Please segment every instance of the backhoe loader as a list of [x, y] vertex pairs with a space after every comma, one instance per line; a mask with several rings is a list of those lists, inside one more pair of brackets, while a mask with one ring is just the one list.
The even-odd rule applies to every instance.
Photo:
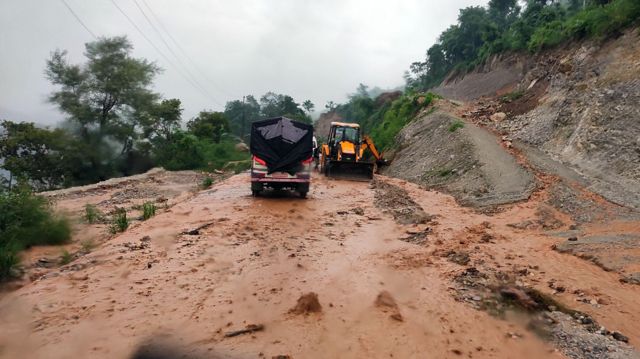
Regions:
[[[339, 122], [332, 122], [327, 142], [322, 145], [319, 158], [320, 164], [320, 169], [326, 176], [330, 177], [354, 180], [362, 180], [366, 181], [372, 179], [376, 166], [380, 166], [386, 164], [386, 162], [376, 148], [370, 137], [361, 135], [359, 124]], [[375, 161], [371, 161], [366, 158], [366, 150], [369, 150]]]

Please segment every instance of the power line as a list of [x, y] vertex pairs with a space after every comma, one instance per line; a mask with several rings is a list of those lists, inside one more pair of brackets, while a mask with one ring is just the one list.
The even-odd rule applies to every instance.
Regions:
[[[215, 87], [217, 91], [229, 96], [230, 94], [220, 88], [205, 74], [191, 57], [187, 53], [177, 40], [173, 36], [169, 30], [165, 27], [160, 19], [146, 1], [147, 0], [141, 0], [142, 2], [149, 11], [153, 17], [172, 42], [186, 59], [190, 62], [193, 68], [203, 77], [207, 80]], [[234, 95], [232, 97], [239, 97]]]
[[194, 82], [182, 73], [178, 67], [155, 45], [137, 25], [115, 1], [116, 0], [110, 0], [111, 2], [128, 21], [155, 50], [158, 54], [164, 58], [171, 66], [175, 68], [178, 73], [204, 97], [212, 101], [221, 106], [223, 105], [218, 101], [213, 98], [204, 91], [197, 86]]
[[75, 12], [65, 0], [60, 0], [71, 13], [74, 17], [80, 24], [92, 37], [97, 38], [97, 37], [87, 26]]
[[196, 84], [211, 97], [213, 97], [209, 92], [197, 79], [189, 70], [187, 66], [182, 62], [181, 58], [177, 55], [173, 49], [164, 38], [162, 34], [150, 19], [142, 8], [139, 4], [137, 0], [133, 0], [133, 1], [151, 27], [158, 36], [165, 46], [177, 61], [182, 68], [185, 72], [191, 79]]

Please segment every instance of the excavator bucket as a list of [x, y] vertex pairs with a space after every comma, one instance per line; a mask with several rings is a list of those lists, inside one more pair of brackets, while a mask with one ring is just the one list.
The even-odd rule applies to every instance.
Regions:
[[366, 162], [354, 162], [334, 161], [330, 161], [326, 169], [326, 175], [331, 178], [342, 179], [357, 181], [368, 181], [373, 178], [374, 168], [374, 164]]

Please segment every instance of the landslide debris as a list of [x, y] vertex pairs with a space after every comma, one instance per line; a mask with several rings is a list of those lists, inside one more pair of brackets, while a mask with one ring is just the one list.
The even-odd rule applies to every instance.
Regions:
[[[621, 333], [607, 330], [588, 315], [571, 309], [557, 302], [550, 296], [543, 293], [532, 287], [523, 286], [517, 278], [521, 273], [515, 273], [507, 272], [488, 267], [481, 270], [475, 267], [468, 267], [454, 277], [453, 293], [456, 300], [467, 303], [477, 309], [482, 310], [499, 317], [504, 318], [508, 312], [519, 311], [527, 314], [529, 322], [527, 326], [532, 332], [550, 341], [566, 356], [573, 359], [620, 358], [640, 358], [640, 354], [627, 344], [628, 338]], [[512, 337], [520, 337], [518, 333], [513, 333]]]
[[[401, 130], [397, 138], [397, 147], [392, 163], [384, 170], [384, 174], [410, 181], [428, 188], [441, 190], [451, 194], [461, 203], [477, 207], [493, 206], [527, 199], [535, 188], [534, 176], [523, 167], [507, 152], [501, 147], [495, 136], [471, 123], [466, 123], [445, 110], [437, 110], [433, 112], [424, 112]], [[445, 105], [444, 99], [438, 104]]]
[[379, 179], [375, 179], [372, 183], [373, 188], [375, 189], [374, 204], [385, 212], [391, 214], [395, 221], [400, 224], [423, 224], [430, 221], [434, 218], [427, 214], [420, 205], [413, 200], [405, 189], [390, 183], [383, 181]]
[[299, 297], [296, 304], [289, 312], [293, 314], [299, 315], [303, 314], [318, 313], [322, 312], [322, 307], [318, 299], [318, 295], [312, 291], [308, 293], [304, 294]]

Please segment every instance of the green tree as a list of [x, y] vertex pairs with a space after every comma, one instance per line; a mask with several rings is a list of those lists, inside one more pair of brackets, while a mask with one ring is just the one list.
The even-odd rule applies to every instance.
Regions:
[[187, 127], [190, 133], [201, 139], [208, 139], [216, 143], [220, 142], [223, 134], [229, 131], [229, 123], [223, 112], [217, 112], [201, 111], [197, 117], [188, 122]]
[[155, 75], [161, 70], [155, 64], [143, 59], [138, 59], [131, 56], [133, 47], [126, 37], [101, 38], [85, 45], [86, 62], [78, 66], [67, 62], [66, 51], [56, 50], [47, 62], [45, 73], [47, 77], [58, 89], [51, 94], [49, 100], [60, 108], [68, 117], [78, 135], [86, 146], [87, 151], [83, 153], [91, 164], [90, 181], [105, 179], [113, 175], [118, 161], [124, 159], [133, 149], [137, 135], [140, 113], [148, 111], [159, 96], [150, 90]]
[[157, 104], [153, 104], [146, 113], [140, 115], [140, 122], [142, 126], [144, 137], [152, 141], [163, 143], [170, 142], [176, 132], [180, 130], [181, 126], [181, 118], [182, 114], [181, 101], [178, 99], [163, 100]]
[[7, 170], [17, 179], [27, 182], [38, 190], [47, 190], [57, 188], [70, 182], [74, 172], [81, 165], [79, 157], [82, 147], [76, 140], [65, 131], [61, 129], [50, 130], [36, 127], [34, 123], [17, 123], [9, 121], [3, 121], [0, 125], [0, 158], [4, 158], [4, 162], [1, 167]]
[[230, 129], [232, 133], [244, 140], [249, 136], [251, 123], [260, 119], [260, 105], [253, 95], [247, 95], [243, 101], [239, 100], [230, 101], [226, 103], [224, 114], [229, 121]]
[[313, 110], [314, 110], [315, 106], [311, 100], [305, 100], [302, 105], [302, 106], [309, 115]]

